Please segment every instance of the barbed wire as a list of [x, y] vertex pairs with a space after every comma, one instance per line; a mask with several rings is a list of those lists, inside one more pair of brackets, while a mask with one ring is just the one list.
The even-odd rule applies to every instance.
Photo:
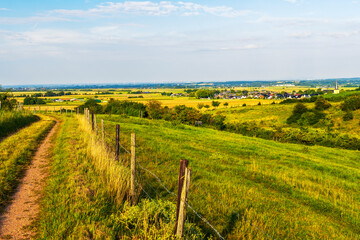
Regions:
[[[113, 142], [116, 142], [116, 138], [115, 138], [109, 134], [105, 132], [105, 136], [106, 136], [111, 140], [113, 141], [110, 141], [114, 147], [116, 147], [116, 143]], [[130, 154], [132, 153], [128, 150], [119, 142], [119, 146], [127, 153]]]
[[[213, 229], [216, 234], [217, 234], [220, 239], [225, 240], [225, 238], [221, 236], [221, 235], [217, 229], [212, 225], [211, 225], [209, 221], [198, 213], [192, 206], [187, 203], [187, 205], [195, 214], [198, 217], [211, 228]], [[153, 177], [157, 179], [157, 180], [169, 194], [174, 195], [176, 198], [177, 196], [177, 195], [171, 191], [162, 183], [161, 179], [149, 170], [145, 168], [139, 163], [138, 162], [138, 166], [143, 170], [146, 171], [152, 175]], [[155, 191], [156, 193], [156, 190]]]
[[173, 192], [168, 189], [163, 183], [160, 178], [153, 173], [149, 170], [145, 168], [139, 163], [136, 164], [143, 170], [147, 172], [153, 176], [168, 193], [176, 197], [178, 196]]

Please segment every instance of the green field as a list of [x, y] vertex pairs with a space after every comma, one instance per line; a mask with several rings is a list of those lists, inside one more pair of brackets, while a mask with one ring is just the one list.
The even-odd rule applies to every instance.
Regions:
[[[269, 239], [263, 231], [274, 239], [357, 239], [360, 230], [359, 219], [360, 214], [359, 181], [360, 175], [358, 159], [360, 155], [358, 151], [349, 151], [315, 146], [307, 147], [300, 145], [279, 143], [213, 130], [173, 124], [167, 122], [132, 118], [105, 117], [106, 129], [114, 134], [115, 124], [120, 123], [123, 146], [129, 148], [129, 134], [132, 130], [137, 133], [139, 152], [138, 161], [161, 178], [168, 187], [174, 191], [177, 183], [177, 170], [180, 158], [189, 159], [193, 174], [190, 198], [190, 204], [205, 217], [228, 239]], [[151, 176], [143, 172], [143, 176], [160, 194], [153, 195], [174, 201]], [[211, 229], [190, 212], [190, 220], [195, 222], [214, 235]], [[251, 226], [251, 222], [261, 230]]]

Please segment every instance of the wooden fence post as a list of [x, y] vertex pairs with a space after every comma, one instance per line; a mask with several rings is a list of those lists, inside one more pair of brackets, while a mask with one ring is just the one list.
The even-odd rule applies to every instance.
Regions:
[[176, 219], [175, 224], [174, 233], [176, 236], [177, 232], [178, 226], [179, 213], [181, 200], [181, 196], [182, 190], [184, 183], [185, 172], [187, 167], [188, 167], [188, 160], [184, 159], [181, 159], [180, 162], [179, 174], [178, 181], [177, 201]]
[[131, 133], [131, 177], [130, 194], [132, 205], [135, 205], [136, 201], [135, 197], [135, 188], [136, 170], [136, 133]]
[[87, 119], [89, 126], [91, 122], [90, 119], [90, 111], [91, 110], [87, 109]]
[[94, 132], [94, 111], [91, 111], [91, 119], [92, 129]]
[[118, 123], [116, 126], [116, 143], [115, 156], [115, 160], [118, 161], [119, 161], [119, 138], [120, 130], [120, 126]]
[[182, 238], [184, 230], [184, 225], [186, 218], [186, 211], [188, 199], [189, 190], [190, 186], [191, 173], [191, 169], [187, 168], [186, 167], [185, 172], [184, 181], [181, 194], [181, 200], [180, 204], [179, 213], [178, 223], [176, 235], [178, 238]]
[[95, 134], [98, 135], [98, 130], [97, 121], [97, 117], [95, 113], [94, 118], [94, 120]]
[[102, 142], [104, 146], [105, 144], [105, 130], [104, 121], [102, 118], [101, 122], [102, 134]]

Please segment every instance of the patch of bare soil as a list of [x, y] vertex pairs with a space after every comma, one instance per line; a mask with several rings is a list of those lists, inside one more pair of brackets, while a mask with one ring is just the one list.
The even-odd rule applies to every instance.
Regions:
[[35, 233], [30, 227], [32, 222], [38, 215], [40, 207], [39, 202], [47, 173], [47, 167], [50, 159], [51, 149], [53, 146], [51, 140], [56, 131], [59, 126], [59, 121], [55, 125], [43, 141], [38, 149], [21, 182], [13, 197], [13, 199], [9, 206], [5, 210], [0, 219], [0, 239], [32, 239]]

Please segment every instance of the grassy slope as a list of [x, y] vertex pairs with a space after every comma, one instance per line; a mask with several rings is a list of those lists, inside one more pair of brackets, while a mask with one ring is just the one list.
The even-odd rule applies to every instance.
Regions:
[[21, 130], [15, 134], [3, 140], [0, 144], [0, 207], [4, 206], [9, 199], [9, 197], [14, 189], [15, 189], [21, 174], [26, 167], [37, 148], [41, 140], [54, 124], [54, 121], [48, 117], [42, 116], [40, 121], [35, 123], [28, 127]]
[[36, 116], [29, 113], [23, 112], [15, 112], [17, 111], [12, 112], [8, 112], [0, 111], [0, 140], [5, 137], [22, 128], [29, 125], [34, 122], [38, 120], [40, 120]]
[[[149, 201], [145, 199], [140, 200], [137, 206], [131, 206], [125, 201], [117, 201], [114, 192], [114, 188], [109, 181], [114, 181], [115, 176], [106, 171], [117, 166], [109, 166], [102, 168], [94, 157], [90, 148], [97, 148], [88, 140], [87, 130], [80, 126], [76, 118], [65, 118], [62, 128], [56, 140], [56, 147], [53, 154], [51, 166], [51, 173], [45, 189], [40, 218], [37, 225], [38, 231], [38, 239], [172, 239], [171, 235], [173, 227], [175, 205], [165, 201]], [[187, 232], [197, 227], [187, 225]], [[197, 228], [198, 240], [203, 237]], [[118, 188], [124, 187], [120, 182]], [[122, 174], [119, 170], [117, 176]], [[117, 170], [122, 169], [118, 165]], [[123, 188], [117, 191], [124, 191]], [[194, 236], [188, 239], [195, 239]]]
[[[121, 123], [122, 144], [129, 148], [129, 134], [132, 130], [137, 133], [139, 162], [157, 174], [172, 190], [176, 189], [178, 163], [181, 158], [190, 159], [190, 165], [194, 172], [192, 182], [209, 192], [237, 212], [276, 239], [356, 239], [360, 233], [360, 196], [359, 187], [360, 173], [359, 152], [321, 147], [317, 146], [307, 147], [300, 145], [279, 143], [208, 129], [185, 126], [174, 126], [170, 123], [159, 121], [151, 121], [143, 119], [114, 117], [105, 121], [108, 132], [114, 133], [115, 123]], [[205, 216], [229, 239], [247, 238], [268, 239], [263, 233], [251, 226], [193, 184], [190, 195], [190, 203]], [[173, 201], [175, 200], [164, 192], [163, 196]], [[155, 181], [148, 180], [153, 186], [157, 187]], [[195, 221], [195, 217], [189, 216]]]

